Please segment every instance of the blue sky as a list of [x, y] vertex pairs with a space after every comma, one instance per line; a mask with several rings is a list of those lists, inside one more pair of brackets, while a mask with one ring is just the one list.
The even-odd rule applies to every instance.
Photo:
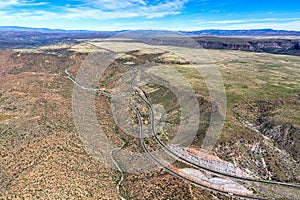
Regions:
[[268, 28], [300, 31], [300, 0], [165, 0], [161, 1], [155, 0], [51, 0], [0, 0], [0, 26], [15, 26], [38, 27], [68, 29], [102, 30], [153, 29], [186, 30], [221, 29], [255, 29]]

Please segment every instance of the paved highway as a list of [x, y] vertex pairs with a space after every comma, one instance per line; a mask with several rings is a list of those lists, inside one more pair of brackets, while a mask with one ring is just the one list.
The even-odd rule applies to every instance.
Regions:
[[153, 160], [165, 170], [172, 174], [173, 175], [188, 182], [193, 184], [215, 192], [221, 193], [228, 196], [233, 196], [246, 199], [266, 200], [268, 199], [257, 197], [249, 196], [237, 194], [234, 194], [230, 192], [226, 192], [201, 184], [191, 179], [185, 177], [179, 174], [173, 170], [166, 166], [157, 158], [147, 149], [144, 139], [143, 130], [143, 125], [141, 115], [137, 108], [131, 105], [131, 107], [135, 112], [138, 118], [140, 126], [140, 133], [141, 143], [144, 150]]
[[142, 100], [146, 103], [151, 113], [151, 118], [152, 134], [155, 139], [163, 148], [165, 150], [172, 156], [176, 159], [177, 159], [198, 169], [200, 169], [208, 171], [215, 174], [224, 176], [236, 179], [241, 180], [259, 183], [269, 184], [296, 188], [300, 189], [300, 186], [295, 184], [286, 183], [280, 182], [261, 180], [253, 179], [249, 178], [236, 176], [220, 172], [201, 166], [194, 163], [190, 161], [178, 154], [169, 149], [157, 136], [157, 134], [155, 130], [154, 111], [151, 103], [147, 98], [146, 96], [142, 96], [138, 90], [136, 90], [132, 81], [131, 86], [131, 87], [135, 92], [135, 93], [139, 95]]
[[[165, 151], [175, 158], [198, 169], [206, 170], [212, 173], [232, 178], [245, 181], [249, 181], [259, 183], [269, 184], [290, 187], [296, 188], [300, 189], [300, 185], [279, 182], [259, 180], [249, 178], [241, 177], [236, 176], [219, 172], [196, 164], [175, 153], [171, 150], [158, 138], [155, 130], [154, 111], [151, 102], [147, 98], [145, 94], [141, 94], [134, 86], [132, 80], [130, 84], [133, 91], [146, 103], [149, 108], [151, 115], [151, 124], [152, 134], [157, 142], [162, 146]], [[136, 113], [140, 123], [140, 133], [141, 141], [144, 151], [156, 162], [167, 171], [172, 174], [182, 179], [198, 186], [200, 186], [213, 191], [221, 193], [226, 195], [249, 199], [265, 199], [263, 198], [257, 198], [235, 194], [230, 193], [215, 189], [199, 183], [193, 180], [187, 178], [175, 172], [171, 169], [167, 167], [148, 150], [145, 144], [143, 137], [143, 129], [140, 112], [133, 106], [131, 107]], [[94, 92], [99, 92], [107, 96], [113, 95], [109, 93], [103, 89], [89, 88], [83, 86], [74, 79], [72, 77], [67, 68], [64, 72], [67, 74], [67, 78], [71, 80], [71, 81], [82, 89]], [[92, 44], [90, 44], [100, 49], [112, 52], [112, 51], [102, 48]]]

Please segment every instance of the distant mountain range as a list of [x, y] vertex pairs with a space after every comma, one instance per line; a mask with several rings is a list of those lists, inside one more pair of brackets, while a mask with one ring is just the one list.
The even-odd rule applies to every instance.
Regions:
[[54, 44], [59, 43], [76, 43], [76, 39], [84, 39], [103, 38], [107, 38], [117, 33], [117, 32], [96, 31], [74, 30], [49, 29], [43, 28], [32, 28], [12, 26], [0, 26], [0, 49], [8, 49], [27, 48], [31, 48], [39, 46]]
[[96, 31], [78, 30], [69, 30], [57, 29], [39, 28], [24, 27], [14, 26], [0, 26], [0, 30], [1, 32], [5, 31], [20, 32], [32, 32], [49, 33], [89, 33], [96, 32]]
[[[185, 31], [179, 32], [190, 37], [197, 41], [200, 47], [207, 49], [213, 49], [236, 50], [260, 52], [295, 55], [300, 56], [300, 38], [289, 38], [286, 36], [300, 36], [300, 32], [292, 31], [265, 29], [260, 29], [256, 30], [208, 30], [184, 32]], [[74, 44], [78, 43], [78, 39], [108, 38], [116, 34], [127, 31], [97, 31], [75, 30], [48, 29], [44, 28], [31, 28], [12, 26], [0, 27], [0, 49], [4, 50], [9, 49], [28, 48], [32, 48], [46, 45], [62, 43]], [[172, 35], [169, 31], [145, 31], [141, 30], [139, 31], [135, 31], [127, 36], [138, 40], [142, 38], [144, 39], [139, 42], [148, 42], [161, 45], [184, 46], [188, 44], [176, 36], [178, 35], [174, 34], [175, 37], [170, 37], [166, 40], [162, 39], [165, 34]], [[265, 36], [279, 36], [283, 38], [265, 38]], [[148, 40], [143, 37], [155, 36]], [[258, 36], [262, 36], [262, 38], [255, 38]], [[126, 32], [122, 37], [126, 36]]]
[[255, 29], [251, 30], [206, 30], [198, 31], [182, 32], [188, 35], [208, 36], [300, 36], [300, 31], [290, 31], [282, 30], [264, 29]]
[[[254, 29], [252, 30], [211, 30], [189, 31], [181, 31], [179, 32], [190, 36], [300, 36], [300, 31], [275, 30], [271, 29]], [[14, 26], [0, 26], [0, 32], [29, 32], [50, 33], [54, 33], [75, 34], [91, 34], [100, 33], [108, 35], [112, 35], [116, 33], [123, 32], [125, 31], [99, 31], [77, 30], [67, 30], [59, 29], [37, 28], [24, 27]]]

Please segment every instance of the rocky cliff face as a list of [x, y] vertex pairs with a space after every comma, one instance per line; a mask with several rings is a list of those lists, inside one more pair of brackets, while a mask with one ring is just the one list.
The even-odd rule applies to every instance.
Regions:
[[[295, 160], [298, 162], [300, 161], [300, 137], [299, 139], [300, 132], [300, 128], [296, 126], [298, 125], [286, 123], [283, 121], [278, 120], [274, 120], [276, 112], [280, 112], [281, 107], [285, 105], [279, 101], [258, 101], [256, 102], [251, 102], [251, 107], [246, 106], [245, 110], [248, 110], [248, 114], [244, 113], [242, 114], [237, 112], [238, 118], [250, 128], [260, 132], [265, 136], [271, 139], [279, 148], [284, 150], [290, 154], [293, 158]], [[292, 102], [287, 102], [290, 104], [296, 104], [300, 102], [296, 100]]]
[[299, 137], [300, 133], [300, 129], [290, 125], [277, 125], [277, 126], [269, 122], [270, 123], [265, 123], [260, 129], [261, 132], [266, 136], [271, 139], [277, 144], [285, 150], [290, 153], [295, 160], [299, 162], [300, 160], [300, 151], [299, 153], [300, 145], [300, 139]]
[[206, 49], [218, 49], [235, 50], [251, 51], [255, 51], [255, 48], [250, 44], [230, 44], [222, 42], [216, 41], [197, 41], [201, 46], [202, 47]]
[[[300, 179], [299, 173], [300, 145], [300, 137], [299, 139], [300, 130], [299, 123], [292, 123], [285, 119], [281, 112], [284, 107], [288, 105], [296, 106], [299, 105], [299, 99], [297, 98], [288, 102], [284, 102], [277, 100], [258, 100], [249, 102], [245, 104], [236, 105], [233, 110], [238, 120], [246, 127], [254, 131], [259, 136], [263, 136], [255, 142], [240, 141], [246, 148], [244, 160], [249, 160], [244, 164], [251, 169], [256, 172], [263, 178], [281, 181], [290, 181], [299, 183]], [[238, 149], [238, 145], [233, 143], [234, 144], [228, 144], [228, 149], [233, 152]], [[291, 113], [296, 111], [289, 110]], [[221, 153], [224, 148], [221, 148]], [[248, 164], [252, 162], [253, 164]]]
[[261, 52], [283, 54], [295, 55], [300, 56], [300, 41], [295, 40], [283, 39], [252, 39], [240, 38], [210, 37], [199, 37], [194, 39], [199, 43], [202, 48], [209, 49], [214, 49], [237, 50], [248, 51]]

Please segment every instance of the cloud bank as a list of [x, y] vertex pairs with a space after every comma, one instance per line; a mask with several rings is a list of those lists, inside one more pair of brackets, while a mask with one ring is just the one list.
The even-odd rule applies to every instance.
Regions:
[[4, 19], [36, 20], [43, 20], [56, 18], [59, 19], [93, 19], [102, 20], [126, 18], [139, 17], [152, 18], [156, 18], [179, 14], [184, 5], [189, 0], [175, 0], [155, 1], [151, 2], [146, 0], [96, 0], [88, 0], [74, 1], [70, 4], [66, 1], [66, 5], [56, 5], [46, 1], [44, 2], [39, 2], [32, 0], [2, 0], [0, 3], [0, 16]]

